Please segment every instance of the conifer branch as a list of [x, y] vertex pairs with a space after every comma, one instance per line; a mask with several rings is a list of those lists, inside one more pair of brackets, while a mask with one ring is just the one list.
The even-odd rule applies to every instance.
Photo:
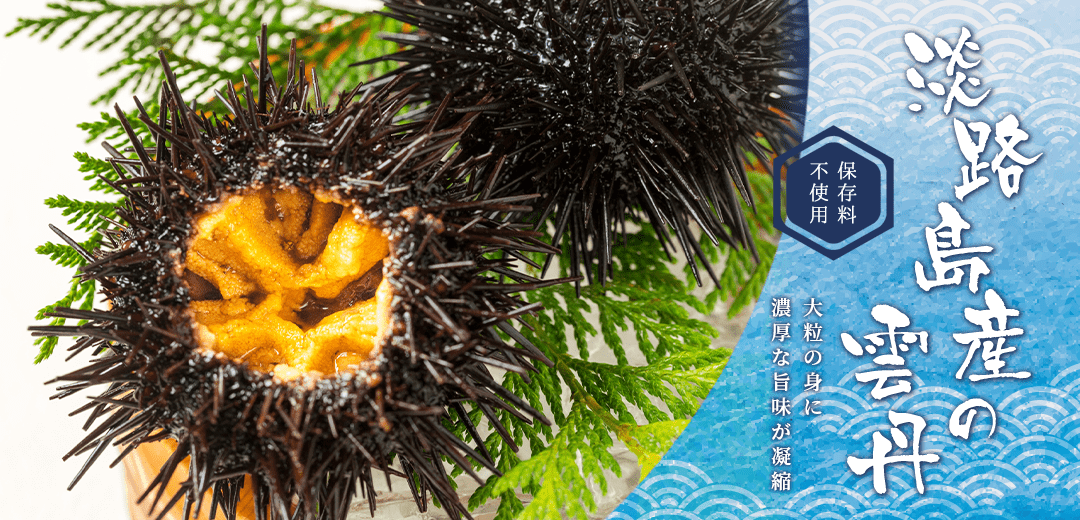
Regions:
[[[760, 293], [776, 250], [771, 206], [772, 176], [752, 170], [748, 177], [758, 212], [745, 208], [759, 256], [701, 239], [702, 250], [716, 269], [720, 283], [701, 299], [695, 295], [693, 277], [670, 264], [656, 233], [647, 223], [625, 236], [613, 252], [614, 281], [583, 287], [579, 298], [572, 286], [558, 286], [532, 291], [528, 298], [545, 306], [537, 315], [523, 318], [530, 327], [521, 332], [554, 362], [554, 366], [541, 365], [527, 378], [515, 373], [506, 374], [502, 385], [554, 419], [555, 427], [525, 423], [506, 412], [496, 412], [516, 445], [529, 447], [533, 455], [524, 462], [499, 434], [490, 434], [483, 444], [504, 476], [491, 478], [469, 501], [474, 508], [489, 500], [499, 500], [497, 519], [554, 520], [585, 518], [596, 506], [588, 484], [607, 489], [605, 470], [621, 471], [610, 451], [617, 440], [636, 454], [645, 474], [683, 429], [722, 371], [731, 351], [713, 348], [714, 329], [693, 314], [710, 314], [721, 300], [729, 302], [729, 317], [750, 305]], [[389, 62], [352, 68], [349, 64], [397, 51], [395, 44], [374, 38], [375, 32], [401, 32], [401, 24], [389, 18], [324, 7], [311, 0], [180, 0], [141, 6], [116, 6], [109, 0], [67, 0], [51, 5], [51, 17], [21, 20], [9, 34], [26, 33], [44, 40], [60, 39], [61, 29], [72, 30], [60, 43], [62, 48], [78, 41], [93, 50], [118, 50], [123, 58], [103, 72], [115, 79], [112, 87], [94, 102], [108, 101], [125, 88], [141, 93], [156, 88], [161, 79], [156, 52], [164, 49], [186, 92], [193, 92], [203, 111], [218, 112], [223, 108], [208, 93], [241, 76], [258, 56], [253, 37], [262, 22], [279, 38], [296, 39], [299, 55], [317, 71], [325, 93], [388, 72]], [[75, 230], [91, 232], [83, 247], [94, 250], [122, 198], [105, 182], [118, 179], [113, 163], [82, 152], [75, 154], [80, 170], [109, 201], [80, 201], [60, 195], [45, 201], [64, 215]], [[100, 120], [80, 125], [90, 141], [107, 140], [126, 156], [130, 144], [118, 117], [104, 112]], [[64, 297], [38, 312], [39, 321], [57, 307], [93, 307], [95, 284], [75, 279]], [[74, 269], [86, 262], [68, 244], [46, 243], [37, 250], [60, 265]], [[599, 336], [615, 361], [607, 364], [589, 352], [589, 339]], [[56, 346], [56, 338], [41, 338], [37, 363], [49, 356]], [[197, 60], [189, 52], [201, 44], [213, 47], [214, 58]], [[124, 114], [134, 129], [144, 129], [135, 112]], [[486, 410], [463, 410], [478, 424]], [[147, 132], [138, 130], [146, 148], [155, 146]], [[630, 364], [636, 348], [645, 364]], [[527, 507], [519, 498], [518, 492], [533, 496]], [[156, 118], [157, 106], [147, 102], [147, 111]], [[624, 334], [632, 334], [634, 344], [624, 344]], [[570, 255], [560, 260], [565, 275]], [[64, 319], [52, 319], [50, 325], [63, 325]], [[296, 14], [287, 23], [285, 10]], [[596, 313], [595, 325], [586, 316]]]
[[[123, 89], [141, 94], [155, 89], [162, 79], [157, 52], [165, 51], [185, 92], [190, 92], [194, 100], [213, 102], [211, 92], [224, 80], [233, 80], [248, 71], [248, 64], [257, 61], [258, 53], [254, 38], [263, 23], [267, 24], [269, 33], [286, 41], [296, 39], [299, 54], [308, 65], [317, 65], [324, 85], [332, 87], [353, 83], [388, 71], [394, 65], [386, 63], [363, 67], [349, 67], [354, 63], [397, 50], [396, 45], [373, 38], [377, 32], [401, 32], [401, 23], [385, 17], [322, 6], [313, 0], [178, 0], [135, 6], [118, 6], [107, 0], [66, 0], [48, 5], [53, 12], [49, 16], [34, 19], [20, 18], [7, 35], [25, 33], [43, 40], [57, 39], [64, 29], [72, 31], [59, 42], [62, 48], [81, 40], [83, 49], [120, 51], [120, 60], [102, 71], [101, 75], [115, 77], [113, 85], [94, 100], [95, 104], [111, 102]], [[213, 56], [207, 59], [192, 58], [191, 51], [196, 48]], [[273, 55], [270, 62], [283, 59], [282, 55]]]

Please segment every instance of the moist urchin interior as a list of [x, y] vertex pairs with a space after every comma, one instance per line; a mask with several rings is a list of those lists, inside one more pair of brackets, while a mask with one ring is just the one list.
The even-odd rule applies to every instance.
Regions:
[[[500, 159], [470, 182], [474, 192], [494, 195], [536, 191], [544, 195], [535, 215], [541, 223], [554, 214], [556, 245], [564, 233], [570, 235], [573, 273], [580, 264], [597, 267], [601, 282], [610, 271], [612, 237], [626, 219], [637, 219], [638, 210], [652, 223], [666, 243], [680, 242], [691, 264], [700, 253], [687, 222], [696, 221], [712, 239], [753, 249], [752, 235], [743, 213], [743, 203], [753, 204], [744, 164], [748, 153], [768, 167], [771, 153], [779, 153], [798, 138], [800, 128], [789, 115], [799, 112], [789, 87], [798, 84], [793, 45], [798, 37], [789, 12], [796, 3], [786, 0], [585, 0], [387, 0], [388, 15], [419, 29], [413, 33], [384, 37], [411, 47], [380, 59], [405, 63], [384, 79], [401, 78], [400, 88], [414, 86], [418, 95], [436, 102], [452, 92], [460, 110], [483, 110], [482, 124], [474, 125], [464, 146]], [[673, 227], [674, 241], [664, 230]]]
[[[317, 80], [306, 82], [304, 64], [291, 55], [286, 83], [275, 84], [263, 45], [257, 98], [249, 86], [217, 94], [231, 112], [223, 119], [207, 119], [184, 101], [166, 61], [159, 116], [152, 119], [139, 103], [140, 116], [157, 145], [146, 149], [120, 113], [134, 147], [134, 159], [113, 151], [118, 180], [108, 182], [126, 198], [114, 227], [104, 230], [110, 245], [88, 252], [64, 236], [88, 261], [79, 276], [97, 281], [108, 306], [103, 310], [59, 309], [52, 315], [87, 320], [82, 326], [34, 327], [36, 334], [77, 336], [73, 356], [86, 351], [94, 356], [86, 366], [61, 377], [60, 398], [91, 388], [105, 389], [86, 407], [93, 429], [68, 455], [91, 452], [76, 482], [110, 444], [119, 444], [125, 456], [141, 444], [172, 438], [177, 447], [143, 497], [163, 514], [183, 501], [184, 515], [213, 507], [230, 520], [235, 517], [239, 490], [250, 475], [256, 518], [344, 519], [355, 494], [365, 495], [375, 511], [372, 469], [405, 476], [422, 510], [430, 493], [453, 518], [469, 515], [454, 492], [442, 462], [449, 459], [471, 474], [473, 462], [495, 469], [467, 412], [478, 410], [491, 422], [501, 409], [527, 421], [544, 417], [492, 379], [488, 365], [523, 373], [547, 359], [527, 341], [512, 345], [503, 342], [496, 330], [513, 331], [506, 322], [530, 310], [513, 293], [542, 285], [493, 256], [552, 251], [512, 218], [530, 208], [519, 204], [533, 196], [462, 198], [444, 188], [488, 165], [482, 158], [463, 162], [451, 150], [477, 115], [438, 113], [399, 124], [392, 122], [409, 95], [389, 88], [355, 99], [356, 91], [343, 95], [334, 109], [323, 106]], [[355, 224], [374, 229], [386, 245], [386, 257], [359, 278], [377, 269], [387, 315], [368, 357], [331, 374], [329, 368], [281, 376], [268, 360], [260, 365], [215, 349], [213, 338], [198, 340], [214, 327], [196, 317], [200, 302], [217, 301], [227, 292], [249, 304], [270, 298], [265, 288], [244, 289], [244, 279], [231, 285], [222, 279], [238, 266], [220, 260], [209, 268], [192, 269], [190, 254], [215, 254], [198, 244], [204, 219], [248, 197], [268, 201], [276, 194], [315, 198], [355, 214]], [[277, 310], [300, 329], [317, 327], [320, 320], [357, 302], [334, 302], [346, 290], [312, 291], [311, 300]], [[190, 475], [175, 495], [164, 490], [183, 461], [190, 463]], [[317, 248], [277, 242], [308, 264], [318, 262]], [[266, 216], [284, 227], [297, 224], [277, 205]], [[304, 210], [308, 228], [318, 227], [313, 203]], [[305, 305], [323, 306], [315, 318], [302, 316]], [[354, 271], [338, 285], [356, 282]], [[451, 429], [472, 433], [462, 440]]]
[[197, 216], [182, 264], [191, 301], [188, 306], [195, 324], [195, 339], [203, 348], [222, 353], [255, 369], [273, 372], [280, 379], [292, 379], [307, 374], [331, 375], [369, 363], [378, 356], [377, 344], [388, 332], [389, 309], [392, 292], [388, 281], [383, 275], [384, 261], [389, 255], [389, 243], [378, 228], [364, 219], [363, 212], [318, 193], [314, 194], [293, 186], [269, 187], [231, 195]]

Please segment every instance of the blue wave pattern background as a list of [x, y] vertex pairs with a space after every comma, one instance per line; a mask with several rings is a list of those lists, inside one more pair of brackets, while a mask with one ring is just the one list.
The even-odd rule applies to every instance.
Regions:
[[[1080, 518], [1080, 344], [1076, 317], [1080, 315], [1080, 199], [1080, 157], [1080, 7], [1069, 1], [895, 1], [810, 0], [811, 62], [805, 138], [836, 125], [894, 158], [896, 166], [896, 223], [893, 229], [834, 262], [791, 239], [783, 238], [768, 283], [729, 365], [694, 419], [666, 456], [610, 518], [622, 520], [658, 518], [725, 519], [898, 519]], [[952, 195], [964, 163], [952, 127], [952, 117], [994, 123], [1013, 113], [1032, 137], [1021, 148], [1028, 156], [1045, 153], [1037, 163], [1024, 169], [1020, 194], [1005, 198], [993, 173], [983, 171], [992, 181], [960, 202]], [[964, 25], [981, 47], [976, 75], [992, 93], [979, 107], [942, 114], [943, 99], [911, 87], [903, 73], [915, 63], [903, 42], [904, 33], [915, 31], [931, 44], [936, 35], [954, 43]], [[886, 330], [869, 315], [877, 304], [894, 305], [913, 320], [909, 330], [929, 332], [929, 353], [913, 350], [905, 355], [913, 391], [878, 401], [869, 396], [874, 383], [858, 383], [853, 374], [881, 368], [845, 352], [839, 338], [845, 332], [857, 338]], [[941, 223], [936, 207], [943, 200], [953, 205], [973, 228], [963, 233], [963, 247], [991, 245], [994, 252], [980, 255], [992, 271], [979, 279], [979, 293], [971, 294], [964, 283], [923, 292], [915, 283], [914, 261], [930, 264], [924, 229]], [[1007, 307], [1021, 312], [1007, 324], [1025, 331], [1006, 343], [1019, 350], [1005, 357], [1008, 371], [1030, 371], [1030, 379], [972, 382], [954, 377], [969, 350], [951, 335], [978, 329], [964, 318], [964, 308], [985, 309], [988, 288], [1000, 294]], [[870, 472], [858, 477], [846, 465], [847, 456], [870, 458], [874, 431], [889, 438], [889, 410], [920, 415], [927, 423], [920, 452], [939, 455], [940, 461], [922, 466], [926, 493], [917, 492], [911, 463], [887, 466], [887, 494], [875, 493]], [[985, 399], [997, 410], [997, 431], [989, 437], [989, 416], [980, 412], [968, 441], [949, 435], [948, 420], [956, 406], [972, 398]], [[780, 346], [792, 355], [791, 392], [773, 392], [773, 350]], [[771, 318], [770, 298], [784, 296], [792, 301], [792, 319]], [[793, 475], [790, 492], [771, 491], [770, 474], [785, 469]], [[769, 399], [786, 396], [795, 405], [791, 417], [772, 416]], [[792, 466], [774, 467], [770, 459], [774, 445], [792, 448]], [[802, 342], [802, 323], [821, 324], [823, 343]], [[801, 393], [806, 374], [813, 369], [824, 379], [819, 393]], [[774, 322], [790, 322], [793, 337], [780, 344], [771, 339]], [[800, 360], [811, 347], [823, 352], [824, 362], [812, 368]], [[932, 80], [944, 79], [941, 60], [920, 68]], [[811, 297], [822, 303], [823, 317], [802, 317]], [[793, 436], [773, 442], [771, 428], [789, 422]], [[804, 415], [803, 403], [817, 399], [820, 415]], [[919, 114], [906, 109], [911, 102], [925, 105]], [[967, 374], [983, 371], [976, 358]]]

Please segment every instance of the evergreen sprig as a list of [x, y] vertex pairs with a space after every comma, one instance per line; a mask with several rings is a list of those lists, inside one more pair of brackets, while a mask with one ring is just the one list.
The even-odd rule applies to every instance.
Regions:
[[[78, 171], [85, 173], [84, 180], [91, 182], [90, 190], [100, 192], [109, 198], [99, 201], [80, 201], [61, 194], [45, 200], [47, 207], [61, 210], [63, 216], [68, 217], [67, 224], [77, 231], [89, 232], [89, 238], [80, 244], [84, 251], [93, 251], [102, 245], [103, 236], [99, 231], [108, 226], [109, 220], [116, 216], [116, 207], [123, 204], [124, 199], [109, 183], [119, 180], [118, 165], [85, 152], [75, 152], [74, 157], [79, 163]], [[81, 123], [77, 126], [87, 133], [87, 142], [102, 139], [125, 151], [131, 144], [118, 117], [102, 112], [99, 121]], [[88, 310], [93, 307], [96, 285], [93, 280], [82, 281], [76, 278], [71, 284], [66, 294], [57, 301], [40, 309], [35, 319], [42, 320], [57, 308], [72, 307], [77, 301], [79, 309]], [[71, 245], [48, 242], [35, 249], [37, 253], [47, 256], [55, 263], [63, 267], [77, 269], [87, 262]], [[34, 363], [39, 363], [52, 355], [58, 343], [57, 336], [38, 337], [34, 343], [40, 347]], [[135, 111], [124, 114], [129, 123], [136, 128], [144, 146], [152, 146], [151, 136], [139, 122]], [[48, 325], [53, 326], [63, 326], [68, 321], [64, 318], [50, 318]], [[157, 105], [152, 103], [146, 109], [152, 117], [157, 115]]]
[[[776, 252], [775, 237], [777, 233], [773, 225], [774, 207], [772, 201], [773, 177], [758, 170], [747, 171], [756, 211], [748, 214], [748, 222], [754, 231], [754, 243], [758, 254], [756, 259], [751, 251], [731, 248], [725, 244], [714, 245], [703, 237], [700, 243], [706, 258], [715, 265], [719, 264], [723, 266], [718, 275], [718, 283], [704, 298], [705, 307], [712, 308], [719, 301], [729, 302], [727, 317], [731, 318], [753, 303], [761, 293]], [[686, 270], [688, 288], [694, 284], [689, 265]], [[751, 161], [752, 166], [760, 168], [755, 161]]]
[[[44, 320], [48, 318], [47, 314], [52, 312], [58, 308], [78, 308], [84, 310], [92, 309], [96, 293], [96, 283], [91, 280], [84, 281], [78, 278], [73, 278], [67, 294], [57, 301], [40, 309], [35, 317], [36, 320]], [[85, 264], [86, 260], [71, 246], [48, 242], [36, 249], [37, 253], [49, 256], [50, 259], [62, 267], [77, 268]], [[58, 343], [58, 338], [54, 336], [38, 337], [33, 344], [39, 346], [39, 351], [33, 363], [39, 363], [52, 355]], [[86, 250], [93, 250], [101, 245], [101, 237], [100, 233], [95, 233], [87, 240], [79, 245]], [[63, 326], [66, 322], [66, 318], [51, 318], [48, 323], [51, 326]]]
[[[489, 437], [486, 447], [496, 458], [503, 477], [493, 477], [473, 495], [470, 506], [475, 507], [490, 499], [501, 500], [497, 515], [500, 520], [515, 518], [557, 520], [567, 517], [584, 519], [597, 508], [590, 488], [606, 492], [608, 484], [603, 468], [619, 474], [620, 470], [610, 453], [616, 438], [637, 456], [645, 474], [659, 459], [687, 423], [720, 374], [731, 351], [711, 347], [716, 330], [690, 313], [708, 313], [712, 309], [694, 295], [668, 260], [655, 233], [646, 223], [638, 232], [630, 234], [612, 250], [617, 267], [615, 280], [604, 285], [594, 284], [577, 289], [566, 284], [529, 292], [529, 298], [544, 305], [543, 311], [524, 320], [529, 326], [520, 333], [541, 348], [555, 366], [542, 366], [526, 380], [518, 374], [506, 374], [504, 386], [525, 398], [535, 407], [545, 407], [556, 422], [556, 429], [523, 424], [508, 414], [501, 416], [517, 442], [530, 445], [534, 455], [522, 463], [497, 434]], [[591, 360], [590, 339], [599, 337], [615, 362]], [[636, 348], [646, 360], [644, 365], [631, 365], [629, 348]], [[621, 333], [631, 333], [635, 339], [633, 346], [625, 343]], [[526, 506], [515, 490], [532, 497]], [[564, 273], [569, 267], [565, 260], [560, 268]], [[570, 393], [569, 409], [563, 402]]]
[[[703, 299], [694, 295], [695, 284], [690, 265], [680, 274], [663, 248], [655, 230], [643, 222], [637, 232], [627, 234], [613, 250], [616, 274], [612, 283], [582, 287], [579, 293], [569, 286], [556, 286], [530, 292], [529, 298], [544, 305], [543, 311], [527, 320], [521, 334], [542, 347], [555, 366], [543, 366], [527, 380], [514, 373], [503, 379], [507, 388], [527, 398], [534, 407], [545, 406], [556, 421], [556, 429], [522, 424], [508, 415], [503, 416], [518, 443], [527, 442], [534, 455], [522, 463], [497, 435], [489, 436], [486, 448], [495, 456], [503, 477], [492, 477], [473, 495], [469, 506], [476, 507], [488, 500], [500, 500], [496, 519], [562, 520], [566, 518], [585, 519], [596, 508], [590, 489], [606, 490], [608, 483], [602, 467], [618, 474], [620, 469], [608, 457], [615, 438], [637, 456], [643, 478], [674, 442], [720, 375], [731, 351], [711, 347], [716, 330], [690, 313], [710, 314], [719, 300], [727, 301], [731, 317], [753, 303], [760, 293], [776, 250], [771, 205], [772, 176], [753, 170], [748, 174], [757, 211], [749, 215], [760, 261], [755, 261], [751, 252], [714, 244], [703, 236], [703, 251], [719, 272], [719, 285], [709, 290]], [[601, 336], [615, 363], [591, 360], [590, 338]], [[632, 365], [626, 348], [636, 348], [645, 359], [645, 365]], [[633, 346], [624, 344], [622, 333], [633, 333]], [[561, 276], [569, 270], [567, 255], [562, 256]], [[518, 492], [533, 497], [527, 506]], [[571, 405], [567, 411], [563, 402], [569, 392]], [[645, 419], [639, 424], [636, 413]]]
[[[607, 492], [603, 468], [618, 472], [618, 463], [610, 453], [612, 441], [599, 415], [582, 402], [575, 402], [562, 423], [560, 433], [554, 437], [548, 447], [514, 466], [501, 477], [492, 479], [473, 496], [469, 505], [474, 508], [489, 498], [498, 497], [502, 500], [496, 518], [512, 518], [514, 511], [521, 510], [520, 518], [562, 519], [564, 514], [570, 518], [586, 518], [588, 513], [596, 509], [595, 499], [588, 493], [581, 492], [588, 487], [587, 479], [592, 479], [600, 484], [602, 494]], [[513, 489], [521, 489], [532, 496], [530, 503], [521, 509], [512, 503], [519, 501]]]
[[[719, 283], [700, 294], [689, 266], [677, 267], [653, 228], [643, 222], [613, 249], [614, 281], [576, 288], [564, 285], [531, 291], [528, 298], [545, 306], [537, 315], [524, 317], [523, 335], [543, 350], [553, 365], [541, 365], [527, 377], [513, 373], [504, 375], [504, 386], [553, 418], [554, 427], [526, 423], [505, 412], [498, 412], [514, 443], [491, 431], [484, 446], [503, 476], [490, 478], [469, 500], [470, 508], [498, 499], [497, 519], [554, 520], [584, 519], [597, 508], [591, 489], [607, 490], [606, 472], [621, 473], [611, 451], [618, 441], [637, 456], [644, 476], [681, 432], [722, 371], [730, 352], [712, 346], [717, 331], [700, 319], [722, 301], [728, 302], [730, 317], [750, 305], [760, 293], [776, 250], [772, 223], [772, 176], [752, 171], [748, 173], [757, 213], [747, 211], [758, 255], [701, 240], [703, 254], [713, 264]], [[159, 84], [156, 51], [164, 49], [186, 91], [204, 95], [239, 77], [258, 56], [253, 36], [265, 22], [271, 34], [297, 40], [298, 54], [318, 71], [324, 92], [334, 92], [387, 70], [349, 65], [393, 51], [396, 45], [373, 38], [377, 31], [400, 32], [400, 23], [380, 16], [329, 8], [307, 0], [175, 1], [139, 6], [117, 6], [109, 0], [67, 0], [51, 5], [53, 16], [39, 19], [21, 19], [9, 35], [25, 31], [48, 41], [64, 26], [75, 28], [60, 46], [82, 39], [85, 49], [120, 49], [122, 59], [102, 73], [115, 76], [115, 84], [94, 102], [109, 100], [123, 88], [146, 94]], [[45, 203], [61, 211], [75, 230], [90, 232], [82, 246], [90, 251], [102, 243], [101, 232], [123, 199], [106, 181], [117, 181], [120, 164], [78, 152], [79, 170], [108, 201], [82, 201], [58, 195]], [[133, 157], [118, 117], [103, 112], [100, 120], [80, 125], [90, 141], [107, 140], [122, 154]], [[64, 297], [38, 312], [38, 320], [57, 307], [89, 308], [94, 304], [95, 284], [75, 279]], [[36, 250], [62, 266], [76, 269], [86, 261], [66, 244], [47, 243]], [[217, 47], [216, 59], [204, 61], [189, 56], [189, 50], [205, 44]], [[50, 356], [56, 345], [55, 338], [43, 339], [36, 363]], [[459, 409], [478, 423], [487, 409]], [[124, 114], [135, 129], [143, 129], [136, 111]], [[204, 101], [201, 111], [220, 112], [224, 106]], [[154, 147], [147, 132], [140, 130], [144, 146]], [[157, 116], [153, 101], [145, 103], [152, 118]], [[559, 270], [566, 274], [569, 260], [563, 257]], [[524, 461], [518, 453], [532, 452]]]
[[[100, 51], [119, 50], [121, 59], [100, 73], [115, 78], [114, 85], [97, 97], [93, 103], [109, 103], [120, 91], [149, 92], [159, 85], [162, 79], [157, 52], [164, 49], [190, 99], [204, 99], [223, 82], [235, 80], [243, 72], [250, 73], [247, 65], [259, 59], [254, 39], [265, 23], [269, 33], [286, 41], [295, 40], [308, 65], [316, 66], [327, 89], [345, 84], [351, 84], [388, 71], [393, 65], [384, 63], [351, 68], [349, 64], [365, 60], [396, 50], [396, 45], [373, 38], [378, 31], [401, 32], [401, 23], [388, 18], [323, 6], [312, 0], [179, 0], [133, 6], [117, 5], [110, 0], [66, 0], [49, 5], [52, 15], [35, 19], [21, 18], [7, 36], [24, 32], [47, 41], [58, 37], [64, 27], [72, 30], [60, 43], [62, 49], [81, 39], [83, 48]], [[212, 58], [196, 59], [190, 54], [196, 48], [212, 54]], [[272, 62], [283, 58], [278, 55], [271, 57]], [[271, 41], [271, 48], [282, 48]]]
[[62, 210], [62, 215], [70, 217], [68, 221], [68, 225], [75, 225], [75, 230], [88, 230], [95, 231], [108, 223], [105, 219], [115, 217], [116, 202], [102, 201], [96, 202], [75, 200], [63, 195], [59, 195], [55, 197], [46, 199], [45, 203], [48, 207]]

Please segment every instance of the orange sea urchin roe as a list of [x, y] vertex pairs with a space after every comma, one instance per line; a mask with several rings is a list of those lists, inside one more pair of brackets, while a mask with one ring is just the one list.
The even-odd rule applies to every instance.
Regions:
[[229, 198], [196, 220], [194, 234], [185, 258], [185, 281], [193, 294], [190, 307], [195, 323], [195, 337], [200, 345], [287, 380], [305, 373], [332, 374], [358, 365], [373, 355], [376, 340], [387, 325], [390, 290], [382, 275], [383, 259], [389, 255], [388, 241], [379, 230], [362, 222], [353, 211], [338, 203], [293, 187], [274, 189], [266, 188]]

